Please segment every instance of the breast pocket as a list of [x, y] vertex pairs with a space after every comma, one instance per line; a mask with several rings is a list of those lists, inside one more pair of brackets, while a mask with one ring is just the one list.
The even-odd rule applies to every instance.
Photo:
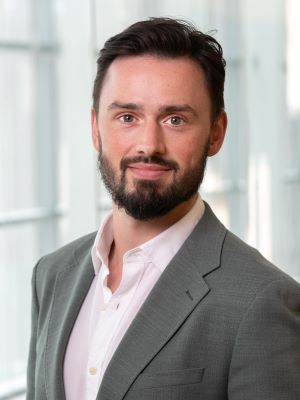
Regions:
[[177, 370], [163, 371], [154, 374], [146, 373], [142, 373], [137, 379], [128, 393], [125, 399], [132, 400], [190, 400], [197, 399], [201, 393], [201, 384], [204, 374], [205, 368], [189, 368], [191, 369]]
[[204, 373], [205, 368], [188, 368], [190, 369], [178, 370], [163, 371], [153, 374], [143, 373], [139, 376], [134, 385], [134, 389], [139, 388], [159, 387], [164, 386], [182, 385], [199, 383], [202, 381]]

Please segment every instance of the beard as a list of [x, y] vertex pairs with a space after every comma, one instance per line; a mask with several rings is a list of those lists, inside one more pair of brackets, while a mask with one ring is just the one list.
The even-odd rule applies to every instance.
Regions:
[[[172, 160], [165, 160], [164, 158], [157, 156], [148, 157], [140, 156], [122, 159], [120, 165], [121, 175], [119, 180], [110, 160], [102, 153], [99, 153], [98, 160], [98, 167], [100, 171], [104, 185], [110, 194], [114, 203], [120, 208], [124, 209], [126, 213], [135, 219], [140, 220], [151, 220], [165, 215], [180, 204], [190, 199], [198, 190], [203, 180], [208, 154], [209, 143], [207, 143], [198, 162], [194, 168], [189, 168], [180, 175], [180, 169], [178, 163]], [[134, 189], [130, 190], [126, 188], [128, 183], [126, 175], [126, 170], [129, 164], [140, 162], [162, 165], [168, 167], [173, 175], [172, 181], [168, 184], [163, 185], [159, 180], [133, 179], [133, 183]]]

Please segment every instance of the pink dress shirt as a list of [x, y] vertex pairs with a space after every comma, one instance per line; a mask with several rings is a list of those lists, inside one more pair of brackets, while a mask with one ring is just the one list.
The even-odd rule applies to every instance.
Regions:
[[92, 251], [92, 259], [95, 272], [95, 277], [78, 315], [69, 340], [64, 361], [64, 380], [66, 400], [95, 400], [105, 371], [115, 351], [128, 328], [153, 287], [168, 264], [177, 252], [191, 232], [203, 214], [205, 205], [199, 196], [192, 209], [179, 221], [149, 241], [136, 248], [130, 250], [124, 254], [122, 279], [118, 288], [113, 294], [107, 286], [108, 268], [108, 256], [113, 239], [112, 222], [112, 212], [105, 218], [97, 234]]

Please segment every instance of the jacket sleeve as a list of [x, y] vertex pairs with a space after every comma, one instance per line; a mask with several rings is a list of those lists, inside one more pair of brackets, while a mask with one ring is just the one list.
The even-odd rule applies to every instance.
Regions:
[[37, 326], [39, 308], [36, 290], [36, 276], [38, 263], [33, 270], [32, 279], [32, 294], [31, 317], [31, 336], [30, 341], [28, 362], [27, 369], [27, 383], [26, 396], [26, 400], [35, 400], [35, 376], [36, 354], [36, 348]]
[[300, 287], [294, 280], [286, 278], [274, 281], [258, 294], [246, 313], [240, 325], [234, 348], [231, 364], [228, 385], [228, 400], [295, 400], [300, 399]]

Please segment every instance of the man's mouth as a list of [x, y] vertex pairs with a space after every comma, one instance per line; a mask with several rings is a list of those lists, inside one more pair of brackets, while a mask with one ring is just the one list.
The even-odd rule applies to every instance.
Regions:
[[132, 163], [127, 166], [127, 167], [133, 175], [141, 179], [158, 179], [168, 174], [172, 169], [169, 167], [163, 165], [147, 163], [139, 162], [137, 163]]

